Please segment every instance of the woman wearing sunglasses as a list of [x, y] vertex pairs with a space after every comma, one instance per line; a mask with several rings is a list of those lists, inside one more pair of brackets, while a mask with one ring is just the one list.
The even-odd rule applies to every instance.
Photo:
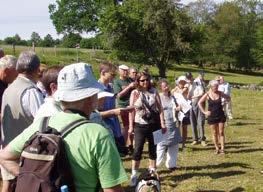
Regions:
[[[150, 79], [150, 75], [147, 73], [138, 73], [136, 80], [137, 84], [137, 88], [132, 91], [130, 98], [130, 106], [135, 106], [135, 111], [130, 112], [129, 119], [129, 132], [130, 134], [134, 133], [135, 143], [132, 164], [131, 186], [135, 186], [137, 181], [137, 172], [139, 168], [140, 164], [141, 157], [143, 150], [144, 144], [146, 140], [148, 141], [149, 163], [149, 167], [150, 171], [156, 171], [156, 146], [154, 143], [153, 135], [152, 133], [157, 130], [161, 128], [163, 133], [167, 132], [166, 131], [166, 126], [165, 126], [163, 110], [161, 103], [160, 97], [156, 89], [151, 86]], [[160, 118], [160, 122], [156, 122], [152, 116], [153, 112], [155, 112], [158, 111]]]

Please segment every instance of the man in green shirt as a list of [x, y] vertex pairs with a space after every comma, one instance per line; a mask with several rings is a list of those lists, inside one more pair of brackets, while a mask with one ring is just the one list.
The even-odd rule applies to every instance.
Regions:
[[[77, 192], [95, 192], [100, 185], [104, 192], [122, 192], [121, 183], [127, 180], [127, 176], [124, 169], [113, 139], [108, 130], [98, 124], [92, 123], [86, 123], [88, 124], [83, 124], [72, 131], [64, 138], [66, 145], [66, 149], [70, 164], [72, 169], [74, 181]], [[83, 63], [79, 63], [64, 67], [60, 72], [58, 78], [58, 87], [55, 96], [56, 100], [60, 101], [62, 105], [63, 111], [51, 117], [49, 121], [49, 126], [56, 128], [59, 131], [65, 126], [76, 120], [88, 118], [92, 111], [96, 109], [97, 105], [97, 94], [102, 89], [101, 85], [97, 82], [92, 73], [91, 66]], [[42, 119], [36, 121], [32, 124], [13, 140], [4, 150], [0, 152], [0, 164], [15, 175], [19, 175], [19, 167], [17, 161], [22, 151], [23, 145], [29, 138], [33, 134], [38, 130]]]
[[[114, 91], [117, 97], [117, 101], [118, 107], [124, 108], [128, 106], [129, 106], [130, 95], [132, 91], [136, 86], [136, 84], [133, 80], [129, 78], [129, 67], [125, 65], [120, 65], [119, 68], [119, 79], [115, 79], [114, 82]], [[128, 145], [128, 149], [132, 152], [133, 148], [132, 146], [133, 140], [131, 135], [128, 135], [129, 123], [129, 114], [127, 113], [121, 113], [121, 118], [123, 126], [123, 130], [122, 133], [126, 143]]]

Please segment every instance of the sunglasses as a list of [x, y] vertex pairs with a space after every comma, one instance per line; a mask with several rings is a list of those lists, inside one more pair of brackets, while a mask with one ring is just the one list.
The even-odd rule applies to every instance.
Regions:
[[139, 80], [139, 82], [146, 82], [147, 81], [148, 83], [149, 79], [141, 79], [143, 80]]

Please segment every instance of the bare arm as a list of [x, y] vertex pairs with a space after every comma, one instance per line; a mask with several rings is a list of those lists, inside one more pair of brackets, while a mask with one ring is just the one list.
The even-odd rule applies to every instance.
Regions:
[[122, 192], [123, 191], [121, 185], [116, 185], [118, 186], [115, 186], [111, 188], [108, 188], [102, 190], [105, 192]]
[[203, 114], [208, 115], [210, 115], [210, 112], [209, 111], [205, 111], [205, 110], [204, 106], [206, 105], [204, 105], [207, 99], [208, 95], [208, 93], [204, 94], [201, 98], [198, 103], [198, 105]]
[[[130, 112], [129, 113], [129, 128], [128, 132], [131, 133], [134, 131], [134, 126], [135, 114], [135, 110], [134, 110]], [[134, 106], [135, 99], [135, 95], [136, 93], [137, 92], [133, 91], [130, 96], [130, 106]]]
[[4, 148], [0, 153], [0, 164], [4, 167], [11, 173], [15, 176], [17, 176], [19, 173], [19, 163], [18, 165], [19, 156], [11, 151], [10, 147], [8, 146]]
[[157, 91], [156, 96], [157, 106], [160, 114], [161, 126], [162, 130], [163, 128], [163, 133], [167, 132], [166, 131], [166, 129], [164, 117], [164, 113], [160, 97], [159, 93]]
[[133, 82], [131, 83], [116, 95], [118, 96], [116, 97], [120, 98], [126, 95], [131, 89], [135, 88], [135, 83]]

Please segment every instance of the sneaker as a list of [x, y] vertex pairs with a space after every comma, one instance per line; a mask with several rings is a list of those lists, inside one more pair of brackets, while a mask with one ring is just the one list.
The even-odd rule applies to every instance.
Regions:
[[206, 141], [201, 141], [201, 145], [204, 147], [208, 145]]
[[137, 179], [138, 179], [136, 175], [132, 175], [130, 179], [130, 187], [135, 187], [137, 183]]
[[197, 142], [196, 140], [192, 142], [191, 145], [197, 145], [198, 144], [198, 140]]

